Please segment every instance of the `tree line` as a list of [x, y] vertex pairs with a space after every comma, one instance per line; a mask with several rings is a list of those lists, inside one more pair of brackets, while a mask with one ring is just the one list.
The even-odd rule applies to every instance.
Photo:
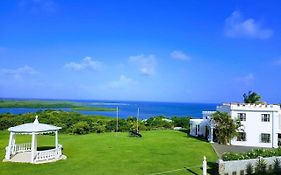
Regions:
[[30, 123], [34, 121], [35, 115], [39, 115], [39, 122], [53, 125], [58, 126], [63, 128], [59, 131], [64, 133], [81, 134], [93, 133], [114, 132], [116, 131], [121, 132], [141, 130], [140, 131], [159, 129], [172, 129], [175, 127], [181, 127], [188, 131], [189, 127], [189, 121], [190, 117], [173, 117], [168, 120], [163, 116], [158, 116], [152, 117], [146, 120], [139, 120], [138, 122], [136, 117], [129, 117], [126, 119], [118, 119], [118, 131], [116, 125], [117, 123], [116, 118], [107, 117], [99, 116], [94, 116], [84, 115], [76, 112], [72, 112], [53, 110], [42, 110], [34, 113], [16, 114], [18, 115], [8, 113], [0, 114], [0, 130], [5, 130], [10, 127], [26, 123]]

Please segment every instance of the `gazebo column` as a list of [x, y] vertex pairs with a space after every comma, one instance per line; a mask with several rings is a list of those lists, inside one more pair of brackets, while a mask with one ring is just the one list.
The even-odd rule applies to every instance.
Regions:
[[58, 148], [59, 150], [58, 145], [58, 131], [55, 131], [55, 141], [56, 155], [57, 159], [60, 155], [59, 156], [59, 152]]
[[58, 148], [58, 131], [55, 131], [55, 144], [57, 150]]
[[9, 143], [7, 149], [6, 147], [6, 152], [5, 159], [10, 160], [11, 156], [12, 149], [14, 137], [15, 133], [14, 132], [10, 132]]
[[31, 163], [34, 163], [35, 161], [35, 157], [37, 149], [37, 137], [35, 133], [33, 131], [32, 136], [31, 151]]
[[12, 147], [16, 145], [16, 140], [15, 142], [16, 138], [16, 134], [14, 134], [12, 140]]

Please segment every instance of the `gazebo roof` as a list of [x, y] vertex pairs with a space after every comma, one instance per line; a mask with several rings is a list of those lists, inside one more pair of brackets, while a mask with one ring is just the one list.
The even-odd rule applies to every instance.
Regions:
[[43, 132], [57, 131], [58, 130], [62, 128], [52, 125], [40, 123], [39, 124], [38, 117], [37, 115], [36, 118], [33, 123], [28, 123], [9, 128], [8, 131], [13, 132], [20, 133], [24, 133]]

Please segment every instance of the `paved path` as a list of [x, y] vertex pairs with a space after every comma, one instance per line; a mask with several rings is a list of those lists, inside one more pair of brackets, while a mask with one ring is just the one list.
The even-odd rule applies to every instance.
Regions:
[[251, 151], [249, 150], [260, 148], [258, 147], [239, 146], [229, 145], [224, 145], [216, 143], [213, 143], [212, 145], [219, 158], [221, 158], [222, 154], [225, 152], [233, 152], [237, 153]]

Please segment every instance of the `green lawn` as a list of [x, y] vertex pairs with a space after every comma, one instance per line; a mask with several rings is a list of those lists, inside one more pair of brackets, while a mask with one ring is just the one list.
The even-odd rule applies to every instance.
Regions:
[[[68, 158], [64, 160], [53, 163], [36, 165], [19, 163], [0, 162], [0, 175], [20, 175], [18, 174], [29, 175], [37, 174], [44, 175], [63, 175], [65, 174], [84, 175], [150, 175], [167, 171], [171, 171], [162, 175], [177, 175], [202, 174], [200, 167], [202, 163], [202, 159], [205, 154], [208, 160], [208, 164], [213, 165], [217, 158], [210, 144], [187, 136], [183, 132], [167, 130], [161, 131], [150, 131], [142, 132], [143, 138], [128, 137], [128, 133], [116, 133], [93, 134], [78, 136], [74, 135], [60, 134], [58, 139], [64, 148], [63, 152]], [[8, 132], [0, 132], [0, 157], [4, 159], [5, 147], [8, 141]], [[55, 140], [54, 136], [39, 136], [39, 146], [53, 145]], [[17, 135], [17, 142], [26, 142], [31, 137], [25, 136]], [[194, 167], [189, 169], [187, 167]]]

